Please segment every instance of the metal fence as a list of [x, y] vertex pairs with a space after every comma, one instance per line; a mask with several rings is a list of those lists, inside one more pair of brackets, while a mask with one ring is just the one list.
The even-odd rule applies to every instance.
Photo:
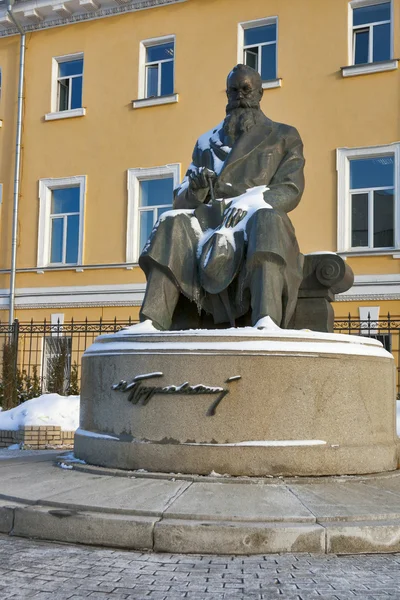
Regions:
[[397, 397], [400, 398], [400, 317], [391, 315], [389, 312], [386, 318], [372, 319], [368, 314], [368, 318], [364, 320], [356, 319], [349, 314], [347, 318], [335, 319], [334, 328], [335, 333], [365, 336], [379, 340], [383, 345], [385, 349], [392, 353], [394, 357], [397, 369], [397, 375], [396, 379], [397, 389]]
[[114, 333], [125, 327], [132, 325], [138, 321], [130, 319], [121, 321], [116, 319], [112, 321], [105, 321], [101, 319], [97, 321], [73, 321], [52, 323], [45, 320], [41, 322], [34, 321], [26, 322], [20, 322], [16, 319], [12, 325], [0, 323], [0, 381], [2, 378], [1, 369], [7, 359], [6, 350], [11, 346], [16, 378], [21, 380], [20, 386], [24, 388], [34, 385], [40, 392], [53, 391], [57, 385], [54, 381], [57, 369], [63, 371], [62, 391], [67, 392], [70, 386], [71, 381], [74, 377], [74, 387], [79, 389], [82, 357], [84, 352], [100, 334]]
[[[29, 397], [29, 388], [35, 387], [35, 391], [54, 391], [55, 367], [62, 371], [62, 391], [68, 392], [73, 382], [73, 391], [79, 389], [80, 381], [82, 355], [100, 334], [113, 333], [138, 321], [132, 320], [117, 320], [116, 318], [112, 321], [87, 321], [71, 321], [55, 324], [45, 320], [41, 322], [34, 321], [26, 322], [15, 321], [12, 325], [0, 322], [0, 386], [4, 376], [4, 364], [10, 357], [5, 353], [11, 344], [13, 350], [12, 359], [14, 363], [13, 370], [21, 386]], [[388, 314], [387, 318], [359, 320], [350, 315], [346, 318], [335, 319], [334, 328], [335, 333], [366, 336], [380, 340], [385, 348], [393, 353], [397, 367], [397, 386], [400, 393], [400, 317]], [[25, 399], [22, 394], [21, 399]]]

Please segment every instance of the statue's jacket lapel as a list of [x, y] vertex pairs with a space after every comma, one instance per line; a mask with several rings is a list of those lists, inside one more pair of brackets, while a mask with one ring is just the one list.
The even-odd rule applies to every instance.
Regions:
[[247, 189], [261, 185], [268, 185], [275, 173], [284, 152], [282, 139], [277, 136], [277, 125], [266, 117], [261, 126], [257, 127], [242, 135], [234, 145], [221, 170], [216, 185], [216, 196], [230, 197], [242, 194]]

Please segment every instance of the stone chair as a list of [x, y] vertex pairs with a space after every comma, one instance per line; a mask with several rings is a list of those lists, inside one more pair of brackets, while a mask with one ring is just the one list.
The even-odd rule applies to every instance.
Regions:
[[[354, 280], [354, 275], [350, 266], [337, 254], [330, 252], [315, 252], [304, 256], [303, 280], [300, 286], [295, 313], [290, 324], [290, 329], [308, 329], [323, 332], [333, 332], [334, 320], [334, 312], [331, 304], [336, 294], [345, 292], [352, 287]], [[182, 295], [175, 310], [173, 319], [172, 330], [189, 329], [224, 329], [231, 326], [227, 323], [215, 325], [211, 316], [202, 311], [199, 315], [196, 305]], [[235, 321], [238, 327], [251, 325], [251, 314], [249, 313]]]

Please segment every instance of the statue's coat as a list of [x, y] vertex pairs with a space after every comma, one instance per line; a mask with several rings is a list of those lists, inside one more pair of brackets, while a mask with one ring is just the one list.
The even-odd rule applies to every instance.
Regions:
[[[296, 129], [287, 125], [273, 122], [260, 112], [259, 123], [238, 138], [230, 151], [224, 144], [222, 124], [198, 140], [193, 153], [192, 161], [185, 178], [175, 192], [174, 208], [187, 209], [172, 213], [157, 224], [138, 262], [147, 277], [154, 263], [170, 277], [185, 296], [213, 315], [215, 323], [228, 322], [228, 315], [219, 296], [207, 293], [201, 286], [198, 267], [198, 244], [201, 233], [209, 228], [207, 221], [207, 208], [195, 198], [189, 188], [188, 176], [190, 172], [205, 167], [216, 171], [215, 197], [227, 199], [237, 197], [250, 188], [265, 185], [269, 188], [264, 194], [265, 202], [274, 209], [260, 209], [247, 223], [238, 273], [232, 284], [227, 280], [232, 315], [237, 318], [248, 312], [250, 305], [248, 282], [252, 271], [263, 261], [272, 261], [281, 265], [284, 281], [282, 326], [287, 327], [296, 305], [298, 289], [302, 279], [303, 258], [299, 251], [293, 226], [287, 214], [296, 207], [300, 200], [304, 189], [304, 162], [302, 141]], [[229, 273], [228, 263], [223, 269], [219, 260], [218, 277], [224, 277], [224, 273]]]

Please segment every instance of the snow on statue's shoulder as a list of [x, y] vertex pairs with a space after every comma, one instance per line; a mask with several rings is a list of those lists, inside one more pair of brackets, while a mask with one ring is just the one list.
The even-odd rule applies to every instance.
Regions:
[[210, 148], [210, 140], [213, 138], [218, 136], [220, 131], [223, 127], [224, 121], [221, 121], [217, 126], [206, 132], [199, 137], [197, 141], [198, 148], [202, 151], [206, 150]]

